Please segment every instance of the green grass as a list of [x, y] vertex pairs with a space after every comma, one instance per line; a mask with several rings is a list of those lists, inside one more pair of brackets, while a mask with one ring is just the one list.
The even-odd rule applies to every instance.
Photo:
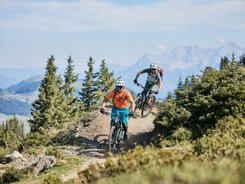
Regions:
[[[53, 178], [58, 177], [56, 178], [60, 178], [61, 175], [64, 175], [73, 170], [78, 170], [82, 162], [86, 161], [85, 160], [83, 157], [79, 156], [74, 156], [72, 157], [68, 157], [61, 159], [63, 160], [58, 159], [57, 162], [57, 164], [51, 169], [37, 176], [31, 176], [17, 183], [18, 184], [24, 184], [28, 183], [35, 184], [42, 184], [45, 179], [53, 177]], [[70, 183], [73, 183], [71, 180]], [[60, 181], [59, 184], [61, 184]], [[65, 182], [68, 183], [70, 182]]]

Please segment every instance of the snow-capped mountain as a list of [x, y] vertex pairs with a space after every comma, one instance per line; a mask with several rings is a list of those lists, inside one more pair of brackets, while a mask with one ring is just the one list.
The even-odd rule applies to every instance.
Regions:
[[[241, 55], [245, 53], [245, 48], [242, 48], [237, 45], [233, 43], [228, 43], [217, 48], [202, 48], [195, 46], [189, 46], [183, 47], [177, 46], [168, 48], [164, 53], [160, 54], [146, 54], [141, 57], [136, 63], [128, 67], [123, 70], [117, 70], [117, 67], [114, 67], [114, 72], [117, 77], [121, 76], [125, 80], [127, 84], [128, 88], [132, 89], [138, 92], [141, 90], [134, 83], [133, 85], [133, 80], [137, 72], [144, 69], [149, 67], [151, 63], [156, 63], [163, 67], [164, 72], [163, 81], [163, 88], [158, 96], [163, 98], [167, 96], [167, 92], [171, 91], [177, 87], [177, 84], [180, 78], [183, 80], [188, 76], [200, 74], [200, 73], [206, 66], [210, 66], [218, 69], [220, 63], [221, 57], [227, 56], [230, 60], [234, 52], [237, 61]], [[144, 84], [146, 74], [142, 74], [140, 77], [140, 81]]]

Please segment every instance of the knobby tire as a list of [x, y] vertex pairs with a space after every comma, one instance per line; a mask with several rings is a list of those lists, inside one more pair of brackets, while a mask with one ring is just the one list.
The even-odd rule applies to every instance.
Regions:
[[[109, 148], [109, 152], [110, 152], [114, 153], [115, 151], [116, 146], [117, 142], [117, 134], [119, 133], [115, 132], [117, 133], [113, 133], [116, 131], [116, 127], [114, 126], [113, 125], [110, 129], [109, 138], [108, 144]], [[116, 134], [116, 137], [113, 137], [113, 134], [115, 136]]]
[[[144, 104], [142, 108], [142, 113], [141, 111], [142, 118], [144, 118], [148, 116], [151, 112], [155, 103], [155, 96], [150, 96], [152, 97], [147, 97], [149, 98], [148, 101], [149, 102], [148, 105], [146, 104], [146, 100], [145, 99]], [[145, 109], [145, 106], [147, 105], [147, 109]]]
[[138, 112], [136, 112], [138, 108], [140, 111], [140, 116], [142, 116], [142, 98], [139, 96], [137, 96], [135, 100], [135, 106], [134, 113], [138, 114], [136, 113]]

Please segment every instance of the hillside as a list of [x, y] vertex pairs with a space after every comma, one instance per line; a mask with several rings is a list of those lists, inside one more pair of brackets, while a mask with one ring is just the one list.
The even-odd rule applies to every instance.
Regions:
[[17, 80], [12, 79], [4, 76], [5, 75], [0, 75], [0, 88], [2, 89], [7, 87], [12, 84], [17, 83]]
[[42, 76], [38, 75], [40, 76], [35, 76], [22, 81], [16, 84], [0, 90], [0, 113], [2, 113], [6, 115], [11, 115], [15, 114], [25, 116], [30, 116], [31, 104], [37, 97], [38, 95], [38, 90], [40, 86], [42, 78]]
[[9, 86], [9, 87], [4, 89], [3, 92], [5, 91], [6, 92], [14, 94], [20, 94], [31, 93], [37, 91], [38, 91], [39, 88], [41, 84], [41, 81], [43, 77], [42, 75], [37, 75], [39, 76], [34, 76], [25, 80], [22, 81], [17, 84]]
[[29, 116], [30, 114], [31, 104], [25, 101], [22, 101], [14, 99], [8, 98], [1, 96], [0, 97], [0, 113], [2, 113], [8, 115], [18, 114], [20, 115]]

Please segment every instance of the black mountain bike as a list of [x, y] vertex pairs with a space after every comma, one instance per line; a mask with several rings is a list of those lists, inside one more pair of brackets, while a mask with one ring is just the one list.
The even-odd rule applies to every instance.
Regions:
[[124, 141], [124, 137], [125, 131], [123, 126], [122, 117], [125, 116], [129, 116], [129, 114], [121, 115], [123, 114], [114, 114], [110, 112], [106, 112], [106, 114], [110, 114], [116, 117], [114, 119], [112, 122], [109, 134], [108, 142], [109, 152], [115, 153], [120, 143]]
[[143, 90], [141, 93], [139, 93], [135, 99], [135, 106], [134, 113], [138, 113], [137, 112], [139, 109], [142, 118], [144, 118], [148, 116], [151, 112], [154, 106], [156, 99], [155, 95], [152, 93], [155, 93], [151, 90], [147, 89], [142, 85], [140, 83], [136, 83], [137, 86], [139, 86], [144, 89]]

